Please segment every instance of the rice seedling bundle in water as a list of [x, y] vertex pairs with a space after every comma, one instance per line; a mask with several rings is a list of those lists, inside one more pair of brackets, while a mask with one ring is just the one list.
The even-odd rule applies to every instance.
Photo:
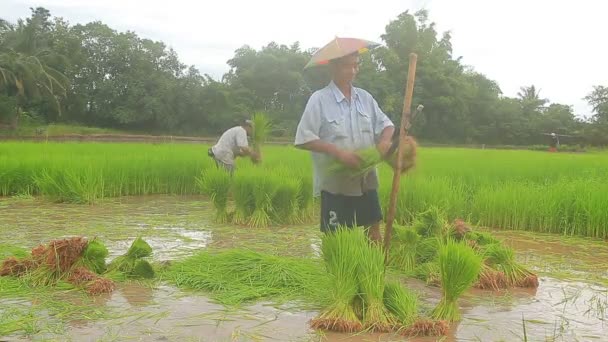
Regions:
[[402, 286], [399, 282], [393, 281], [386, 283], [384, 287], [384, 304], [389, 311], [394, 315], [398, 321], [398, 323], [403, 329], [409, 326], [418, 318], [418, 298], [416, 294]]
[[229, 173], [220, 168], [209, 168], [202, 171], [201, 178], [197, 178], [197, 183], [202, 192], [210, 197], [216, 211], [215, 221], [219, 223], [224, 223], [228, 222], [228, 211], [227, 213], [228, 200], [231, 187], [231, 177]]
[[127, 252], [127, 253], [114, 259], [108, 267], [108, 273], [111, 277], [120, 278], [124, 277], [129, 278], [139, 278], [150, 279], [154, 277], [155, 273], [150, 263], [147, 260], [143, 259], [152, 255], [152, 247], [144, 240], [140, 237], [137, 237], [133, 242]]
[[272, 205], [272, 200], [277, 190], [280, 181], [273, 176], [268, 174], [267, 172], [261, 172], [257, 171], [252, 179], [253, 183], [253, 191], [254, 209], [248, 222], [249, 226], [258, 228], [261, 227], [266, 227], [271, 223], [270, 214], [273, 210]]
[[311, 328], [347, 332], [356, 332], [361, 330], [363, 326], [354, 309], [354, 304], [359, 291], [359, 282], [358, 275], [360, 271], [358, 262], [362, 256], [361, 252], [366, 246], [367, 242], [365, 234], [361, 229], [341, 229], [323, 236], [321, 249], [327, 272], [330, 277], [329, 289], [331, 297], [331, 303], [321, 311], [318, 316], [311, 321]]
[[538, 287], [538, 277], [521, 265], [516, 262], [513, 249], [499, 243], [495, 243], [486, 246], [483, 255], [487, 264], [497, 270], [503, 272], [508, 286], [514, 286], [534, 288]]
[[375, 244], [366, 243], [362, 248], [359, 260], [359, 268], [358, 272], [359, 278], [359, 284], [364, 302], [363, 323], [365, 329], [378, 332], [388, 332], [392, 330], [395, 322], [391, 320], [391, 316], [384, 305], [383, 298], [383, 294], [385, 283], [385, 275], [384, 254], [381, 247]]
[[423, 212], [418, 214], [415, 219], [413, 226], [416, 231], [423, 237], [440, 237], [444, 235], [448, 226], [445, 216], [444, 212], [435, 206], [431, 206], [430, 208]]
[[390, 264], [400, 270], [407, 273], [413, 271], [417, 264], [416, 257], [416, 252], [417, 246], [421, 238], [416, 231], [410, 228], [395, 225], [393, 227], [394, 231], [391, 245], [390, 260]]
[[442, 291], [442, 298], [437, 306], [432, 313], [432, 317], [439, 320], [456, 321], [460, 320], [460, 312], [457, 301], [461, 294], [471, 286], [478, 277], [482, 262], [481, 257], [474, 252], [470, 247], [464, 244], [448, 239], [447, 242], [441, 245], [439, 251], [439, 263]]
[[327, 302], [329, 280], [320, 263], [316, 260], [278, 256], [241, 249], [231, 249], [216, 252], [204, 251], [172, 265], [163, 275], [173, 284], [180, 287], [210, 292], [214, 299], [225, 305], [237, 305], [254, 300], [265, 298], [281, 302], [287, 300], [299, 300], [309, 304], [319, 305]]
[[253, 115], [252, 122], [253, 120], [253, 132], [252, 137], [253, 143], [253, 147], [258, 156], [254, 161], [257, 162], [261, 161], [262, 156], [261, 151], [261, 147], [265, 142], [272, 128], [271, 123], [268, 117], [264, 112], [258, 112]]
[[254, 194], [254, 185], [255, 179], [251, 174], [242, 170], [238, 170], [234, 177], [232, 191], [235, 207], [235, 211], [233, 217], [233, 223], [244, 225], [248, 223], [255, 207]]
[[[84, 237], [74, 237], [69, 239], [53, 240], [47, 245], [40, 245], [32, 249], [31, 254], [21, 259], [10, 257], [4, 261], [0, 270], [0, 276], [9, 276], [22, 277], [30, 284], [34, 286], [56, 286], [66, 281], [83, 288], [90, 294], [108, 293], [114, 290], [114, 283], [101, 277], [95, 272], [102, 271], [105, 266], [105, 258], [107, 254], [107, 250], [103, 244], [95, 239], [89, 242]], [[104, 283], [103, 287], [91, 290], [94, 283]]]
[[280, 173], [276, 175], [281, 177], [281, 182], [277, 187], [276, 191], [272, 199], [272, 217], [274, 221], [287, 224], [299, 222], [298, 217], [299, 216], [298, 198], [300, 187], [300, 181], [296, 178], [290, 178], [286, 175]]

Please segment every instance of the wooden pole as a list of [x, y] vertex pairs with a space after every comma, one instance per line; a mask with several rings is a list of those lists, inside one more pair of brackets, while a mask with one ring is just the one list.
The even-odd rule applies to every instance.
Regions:
[[385, 262], [388, 262], [388, 259], [392, 234], [393, 223], [395, 216], [397, 195], [400, 187], [400, 183], [402, 163], [402, 159], [405, 141], [410, 124], [411, 110], [417, 59], [417, 55], [414, 53], [410, 53], [409, 58], [409, 66], [405, 94], [405, 98], [400, 125], [399, 140], [397, 155], [396, 170], [394, 170], [393, 180], [386, 222], [384, 241], [385, 258]]

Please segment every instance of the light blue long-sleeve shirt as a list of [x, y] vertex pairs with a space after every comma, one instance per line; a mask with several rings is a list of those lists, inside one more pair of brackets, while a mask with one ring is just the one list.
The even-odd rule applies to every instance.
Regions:
[[[299, 145], [316, 140], [321, 140], [336, 145], [339, 149], [356, 150], [374, 146], [385, 128], [393, 125], [390, 119], [384, 114], [371, 94], [360, 88], [352, 87], [350, 101], [346, 98], [333, 81], [324, 88], [314, 92], [308, 101], [296, 132], [295, 145]], [[314, 175], [313, 183], [315, 196], [319, 196], [321, 191], [350, 196], [358, 196], [369, 190], [378, 189], [378, 179], [376, 170], [371, 171], [365, 175], [358, 177], [349, 177], [342, 174], [329, 172], [328, 167], [334, 158], [325, 154], [312, 152]]]

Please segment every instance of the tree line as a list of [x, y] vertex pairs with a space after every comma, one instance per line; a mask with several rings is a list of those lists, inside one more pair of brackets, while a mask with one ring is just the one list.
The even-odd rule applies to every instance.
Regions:
[[[266, 112], [273, 121], [276, 135], [292, 136], [309, 95], [327, 83], [327, 74], [322, 67], [306, 71], [302, 68], [316, 50], [302, 48], [298, 42], [288, 45], [272, 42], [258, 50], [244, 44], [227, 63], [230, 68], [219, 81], [181, 62], [176, 52], [164, 43], [140, 37], [134, 32], [119, 32], [100, 22], [72, 25], [61, 17], [52, 17], [47, 8], [32, 8], [31, 16], [13, 23], [0, 19], [0, 125], [13, 130], [26, 120], [40, 124], [69, 123], [154, 133], [216, 135], [257, 110]], [[608, 86], [595, 85], [585, 98], [593, 109], [593, 117], [585, 119], [577, 118], [570, 105], [549, 102], [534, 85], [522, 86], [516, 97], [504, 96], [497, 82], [463, 64], [460, 58], [453, 56], [450, 32], [438, 32], [425, 10], [412, 14], [406, 11], [389, 22], [381, 38], [384, 44], [363, 56], [356, 84], [371, 92], [385, 112], [396, 122], [400, 119], [409, 53], [416, 52], [419, 57], [413, 103], [425, 105], [424, 113], [413, 122], [412, 134], [422, 141], [455, 144], [479, 143], [492, 145], [503, 144], [519, 145], [546, 144], [548, 139], [542, 132], [573, 135], [566, 143], [608, 145]]]

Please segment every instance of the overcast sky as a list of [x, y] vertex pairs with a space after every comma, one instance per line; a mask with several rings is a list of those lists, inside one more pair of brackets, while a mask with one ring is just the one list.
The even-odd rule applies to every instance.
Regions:
[[506, 96], [515, 96], [520, 86], [533, 84], [541, 89], [541, 96], [558, 103], [573, 105], [577, 115], [588, 116], [591, 110], [582, 98], [591, 91], [593, 85], [608, 85], [608, 47], [605, 36], [608, 31], [608, 1], [602, 0], [381, 0], [372, 1], [352, 0], [310, 0], [298, 2], [285, 0], [235, 0], [213, 1], [213, 8], [208, 1], [173, 0], [0, 0], [0, 17], [10, 21], [29, 16], [29, 7], [42, 6], [73, 24], [99, 20], [120, 31], [131, 30], [143, 37], [163, 41], [176, 50], [184, 63], [196, 65], [200, 71], [218, 78], [228, 69], [226, 61], [232, 57], [235, 49], [245, 44], [258, 48], [272, 41], [288, 44], [298, 40], [303, 48], [322, 46], [336, 35], [358, 37], [381, 42], [380, 37], [389, 21], [408, 8], [411, 14], [422, 7], [428, 9], [439, 30], [452, 32], [454, 55], [463, 57], [463, 62], [497, 81]]

